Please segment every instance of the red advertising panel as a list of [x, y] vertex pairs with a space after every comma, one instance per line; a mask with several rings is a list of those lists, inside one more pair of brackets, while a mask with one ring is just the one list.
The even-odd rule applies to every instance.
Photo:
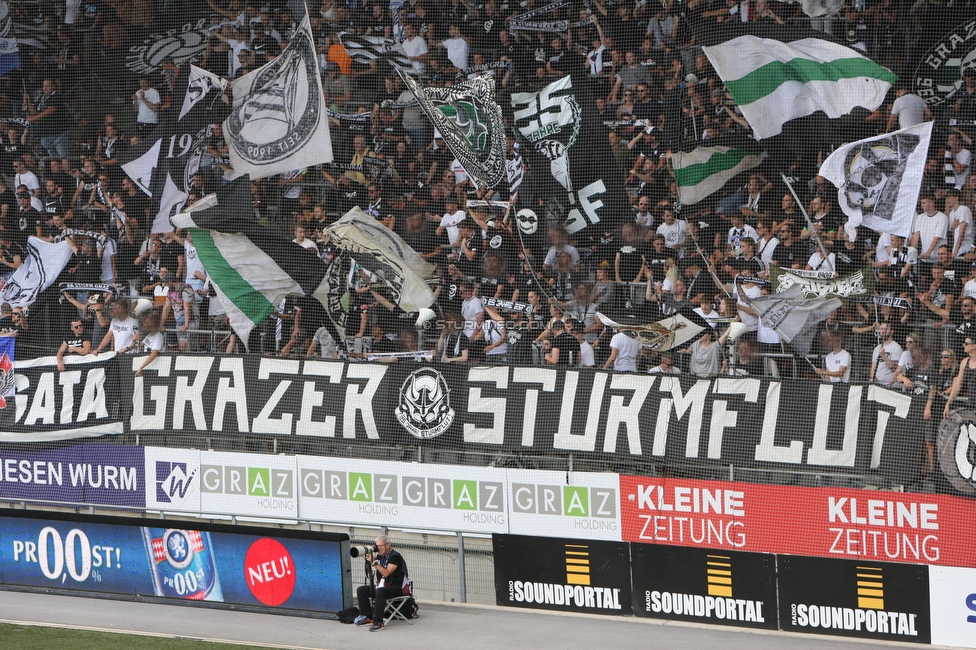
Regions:
[[971, 526], [976, 517], [976, 501], [959, 497], [837, 488], [807, 488], [620, 475], [622, 533], [624, 541], [768, 553], [971, 567], [976, 566], [976, 547], [971, 542]]

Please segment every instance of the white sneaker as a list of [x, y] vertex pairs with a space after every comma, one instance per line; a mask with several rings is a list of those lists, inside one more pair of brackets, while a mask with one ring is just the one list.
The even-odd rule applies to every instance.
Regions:
[[354, 621], [355, 626], [362, 626], [368, 623], [368, 618], [364, 615], [358, 615]]

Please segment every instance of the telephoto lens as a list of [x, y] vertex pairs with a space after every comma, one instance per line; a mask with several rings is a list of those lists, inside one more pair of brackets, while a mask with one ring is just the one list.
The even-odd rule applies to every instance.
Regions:
[[375, 545], [371, 546], [359, 545], [352, 545], [350, 548], [350, 557], [355, 558], [364, 557], [369, 554], [376, 554], [378, 549]]

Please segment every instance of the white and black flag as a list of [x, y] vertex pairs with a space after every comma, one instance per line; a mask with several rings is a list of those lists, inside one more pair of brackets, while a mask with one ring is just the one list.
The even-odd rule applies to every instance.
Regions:
[[523, 143], [522, 154], [534, 175], [533, 192], [544, 199], [550, 212], [571, 233], [625, 214], [630, 214], [630, 207], [615, 165], [595, 165], [596, 160], [611, 159], [604, 128], [587, 91], [587, 85], [583, 79], [565, 76], [550, 83], [538, 90], [527, 92], [512, 92], [511, 98], [516, 136]]
[[13, 307], [28, 307], [36, 300], [40, 293], [53, 284], [68, 263], [73, 254], [70, 244], [65, 241], [53, 243], [34, 237], [28, 237], [25, 260], [5, 281], [0, 281], [0, 302], [8, 303]]
[[416, 73], [413, 63], [403, 49], [402, 45], [395, 40], [382, 37], [360, 35], [342, 31], [339, 35], [340, 41], [349, 56], [357, 63], [364, 65], [370, 65], [374, 60], [379, 59], [387, 61], [392, 67], [404, 73], [412, 75]]
[[226, 81], [196, 66], [190, 66], [187, 74], [176, 77], [179, 85], [173, 94], [174, 108], [179, 105], [179, 111], [170, 113], [139, 146], [126, 151], [121, 167], [125, 172], [152, 200], [152, 233], [173, 231], [170, 218], [181, 211], [186, 203], [208, 142], [213, 133], [214, 109], [226, 86]]
[[272, 61], [234, 81], [234, 99], [231, 114], [223, 124], [232, 170], [225, 173], [225, 178], [232, 179], [247, 173], [253, 180], [333, 161], [333, 155], [325, 103], [319, 74], [314, 38], [307, 13], [295, 36], [281, 54]]
[[833, 183], [838, 189], [840, 207], [849, 218], [847, 229], [851, 231], [861, 224], [876, 231], [908, 237], [911, 233], [933, 126], [932, 121], [887, 134], [844, 145], [833, 152], [821, 166], [819, 173]]
[[408, 88], [418, 100], [421, 108], [443, 138], [449, 150], [457, 159], [478, 188], [492, 188], [504, 179], [506, 171], [504, 126], [500, 107], [494, 100], [494, 80], [490, 77], [479, 77], [445, 88], [437, 87], [425, 88], [409, 75], [400, 73]]

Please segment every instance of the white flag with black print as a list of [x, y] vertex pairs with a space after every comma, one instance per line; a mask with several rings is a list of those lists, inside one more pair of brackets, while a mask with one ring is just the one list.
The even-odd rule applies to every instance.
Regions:
[[838, 148], [822, 164], [819, 173], [838, 188], [838, 203], [849, 219], [846, 229], [850, 232], [862, 224], [873, 230], [907, 237], [911, 234], [934, 122], [926, 122], [915, 126], [848, 144]]
[[358, 64], [369, 65], [376, 59], [386, 60], [392, 67], [407, 74], [416, 74], [413, 63], [403, 49], [402, 44], [393, 39], [383, 37], [359, 35], [343, 31], [339, 35], [340, 41], [349, 56]]
[[332, 162], [333, 155], [327, 115], [317, 60], [314, 38], [307, 13], [294, 38], [279, 56], [263, 66], [233, 81], [234, 100], [231, 115], [222, 123], [232, 169], [225, 173], [225, 179], [232, 179], [247, 173], [252, 179], [259, 179], [301, 168]]
[[52, 243], [32, 236], [28, 238], [25, 257], [21, 264], [5, 281], [0, 280], [0, 302], [8, 303], [13, 307], [27, 307], [34, 303], [40, 293], [50, 286], [56, 280], [70, 260], [73, 254], [71, 246], [67, 241]]

